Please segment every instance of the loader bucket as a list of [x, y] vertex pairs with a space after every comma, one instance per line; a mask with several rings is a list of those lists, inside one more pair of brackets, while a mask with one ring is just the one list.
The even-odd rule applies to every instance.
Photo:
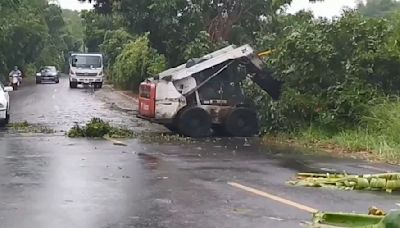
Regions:
[[272, 99], [277, 100], [281, 97], [282, 87], [283, 83], [273, 78], [271, 73], [267, 71], [258, 71], [252, 79], [254, 83], [255, 83], [272, 97]]

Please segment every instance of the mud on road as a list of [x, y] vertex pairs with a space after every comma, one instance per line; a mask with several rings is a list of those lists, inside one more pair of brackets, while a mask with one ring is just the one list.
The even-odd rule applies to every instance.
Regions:
[[11, 134], [6, 130], [0, 130], [0, 227], [41, 227], [45, 228], [60, 227], [104, 228], [111, 227], [307, 227], [311, 219], [310, 209], [329, 211], [340, 211], [365, 213], [371, 205], [387, 210], [399, 209], [400, 198], [397, 193], [349, 191], [341, 191], [329, 189], [301, 188], [289, 186], [284, 183], [298, 172], [329, 172], [370, 173], [399, 171], [398, 165], [370, 164], [360, 161], [305, 153], [292, 148], [279, 146], [261, 146], [257, 138], [249, 139], [216, 138], [191, 141], [187, 143], [172, 140], [167, 141], [131, 139], [123, 141], [126, 146], [117, 146], [106, 140], [71, 139], [62, 134], [76, 123], [82, 124], [96, 116], [117, 125], [128, 127], [138, 132], [146, 131], [157, 135], [168, 130], [135, 118], [135, 102], [109, 88], [94, 91], [90, 89], [69, 89], [67, 79], [63, 78], [59, 84], [24, 84], [22, 88], [11, 95], [12, 109], [11, 118], [14, 123], [25, 121], [54, 129], [57, 133], [45, 134]]

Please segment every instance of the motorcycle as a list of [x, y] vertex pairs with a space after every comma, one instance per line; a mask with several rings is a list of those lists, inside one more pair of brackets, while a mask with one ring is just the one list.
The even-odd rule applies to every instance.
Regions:
[[15, 73], [16, 74], [12, 74], [12, 76], [10, 78], [10, 86], [12, 86], [14, 90], [17, 90], [21, 83], [21, 79], [20, 75], [19, 75]]

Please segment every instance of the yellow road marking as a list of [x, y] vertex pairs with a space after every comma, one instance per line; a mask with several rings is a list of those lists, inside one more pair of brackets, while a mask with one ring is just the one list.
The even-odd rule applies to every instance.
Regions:
[[318, 212], [318, 210], [301, 204], [282, 198], [268, 193], [263, 191], [258, 190], [253, 188], [242, 185], [238, 183], [232, 182], [228, 182], [228, 184], [232, 186], [246, 191], [263, 197], [268, 198], [270, 199], [284, 204], [310, 213], [314, 213]]

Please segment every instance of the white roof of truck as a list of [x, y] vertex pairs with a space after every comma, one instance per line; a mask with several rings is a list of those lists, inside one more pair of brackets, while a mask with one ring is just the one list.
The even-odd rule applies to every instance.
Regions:
[[204, 56], [202, 58], [204, 61], [196, 64], [187, 69], [186, 64], [183, 64], [175, 68], [172, 68], [160, 73], [158, 78], [162, 79], [168, 76], [172, 76], [172, 81], [180, 80], [193, 75], [200, 72], [225, 62], [229, 60], [237, 59], [249, 56], [254, 54], [254, 50], [248, 45], [244, 45], [240, 47], [237, 47], [232, 45], [222, 49]]
[[71, 53], [71, 56], [75, 55], [78, 56], [104, 56], [102, 54], [98, 53]]

